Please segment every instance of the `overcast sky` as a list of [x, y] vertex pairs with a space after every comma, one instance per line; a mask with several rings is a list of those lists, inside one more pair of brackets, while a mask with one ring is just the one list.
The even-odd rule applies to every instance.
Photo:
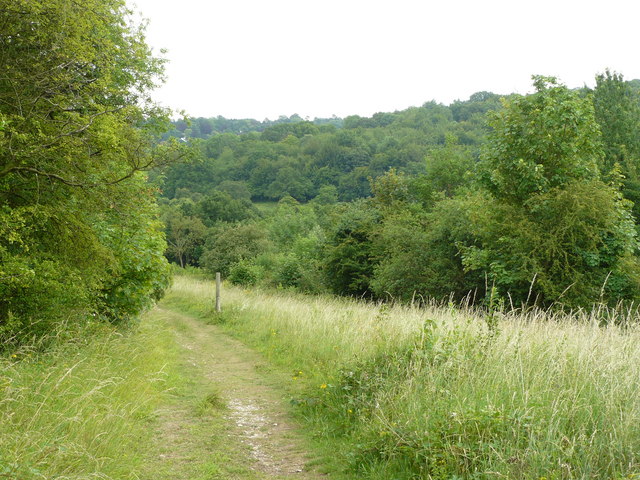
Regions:
[[570, 87], [593, 85], [593, 76], [607, 68], [622, 73], [626, 79], [640, 78], [640, 0], [437, 0], [177, 0], [126, 0], [150, 20], [146, 38], [156, 51], [168, 49], [167, 84], [156, 92], [156, 99], [165, 106], [184, 110], [192, 116], [262, 119], [294, 114], [312, 118], [357, 114], [369, 116], [377, 111], [396, 111], [432, 100], [447, 104], [456, 99], [467, 99], [472, 93], [485, 90], [497, 93], [529, 93], [532, 74], [554, 75]]

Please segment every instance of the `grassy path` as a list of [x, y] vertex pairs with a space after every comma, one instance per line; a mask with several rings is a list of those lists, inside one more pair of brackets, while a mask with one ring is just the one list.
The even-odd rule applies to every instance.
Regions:
[[278, 378], [255, 352], [221, 332], [216, 326], [203, 324], [192, 317], [158, 306], [150, 315], [169, 325], [175, 336], [183, 371], [189, 380], [174, 394], [175, 401], [159, 409], [155, 435], [156, 447], [147, 464], [148, 478], [161, 479], [185, 478], [191, 480], [217, 478], [234, 479], [310, 479], [322, 477], [306, 469], [308, 459], [303, 449], [304, 442], [295, 425], [288, 417], [286, 401], [277, 386]]
[[[0, 357], [0, 477], [19, 480], [66, 479], [160, 480], [311, 479], [322, 476], [310, 469], [305, 447], [316, 455], [312, 460], [335, 479], [405, 480], [410, 478], [491, 480], [501, 478], [529, 480], [640, 479], [640, 330], [634, 324], [625, 328], [560, 317], [502, 317], [492, 333], [483, 318], [452, 309], [416, 309], [367, 304], [347, 300], [225, 288], [222, 314], [212, 313], [212, 283], [179, 275], [159, 307], [145, 314], [137, 328], [117, 328], [93, 322], [54, 332], [45, 351], [28, 345]], [[296, 399], [295, 413], [307, 419], [304, 436], [289, 415], [288, 397]]]

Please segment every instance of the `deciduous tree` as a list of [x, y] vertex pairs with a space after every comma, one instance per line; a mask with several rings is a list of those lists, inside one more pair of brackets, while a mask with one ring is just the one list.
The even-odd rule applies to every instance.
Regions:
[[572, 307], [587, 307], [600, 300], [611, 301], [637, 296], [638, 278], [634, 253], [637, 243], [629, 206], [615, 186], [601, 181], [598, 166], [603, 161], [600, 134], [590, 99], [581, 97], [552, 78], [534, 77], [536, 93], [526, 96], [514, 96], [491, 120], [492, 132], [482, 158], [482, 185], [485, 196], [473, 205], [469, 214], [473, 233], [479, 243], [463, 247], [463, 259], [468, 270], [486, 272], [503, 294], [508, 294], [517, 302], [527, 300], [532, 283], [533, 297], [545, 303], [559, 302]]
[[150, 90], [162, 79], [163, 59], [154, 57], [144, 40], [144, 26], [136, 25], [123, 0], [0, 0], [0, 206], [0, 326], [5, 339], [33, 328], [44, 332], [52, 323], [76, 313], [101, 313], [115, 319], [135, 314], [154, 296], [158, 296], [167, 282], [166, 263], [161, 256], [164, 243], [155, 208], [155, 190], [146, 184], [143, 171], [178, 156], [176, 144], [153, 145], [152, 139], [168, 124], [168, 113], [156, 107], [150, 99]]

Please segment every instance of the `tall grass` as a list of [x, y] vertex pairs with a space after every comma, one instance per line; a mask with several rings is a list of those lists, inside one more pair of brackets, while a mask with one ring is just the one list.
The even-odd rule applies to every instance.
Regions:
[[59, 332], [64, 339], [47, 339], [48, 351], [39, 353], [37, 346], [25, 347], [0, 359], [0, 478], [21, 479], [136, 479], [152, 432], [149, 424], [167, 386], [167, 376], [164, 367], [173, 351], [170, 335], [162, 334], [167, 328], [152, 320], [144, 322], [139, 328], [123, 332], [110, 327], [89, 323], [82, 328], [74, 327], [74, 340], [70, 340], [69, 329]]
[[261, 349], [273, 362], [292, 372], [292, 382], [304, 383], [307, 392], [295, 401], [359, 477], [385, 479], [425, 478], [600, 479], [640, 478], [640, 332], [629, 317], [622, 328], [612, 324], [600, 326], [599, 316], [583, 313], [580, 318], [536, 311], [525, 314], [493, 314], [489, 320], [469, 310], [436, 306], [420, 308], [368, 304], [351, 300], [241, 290], [225, 286], [221, 317], [212, 312], [213, 284], [179, 276], [166, 302], [214, 321], [223, 322], [230, 331]]

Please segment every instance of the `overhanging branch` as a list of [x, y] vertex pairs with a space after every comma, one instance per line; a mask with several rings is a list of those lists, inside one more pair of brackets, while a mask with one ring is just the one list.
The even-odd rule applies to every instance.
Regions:
[[[161, 164], [156, 162], [153, 158], [141, 164], [132, 165], [130, 170], [125, 174], [112, 180], [107, 180], [100, 182], [96, 182], [86, 183], [68, 179], [56, 173], [49, 172], [32, 167], [26, 166], [9, 166], [0, 171], [0, 178], [14, 172], [24, 172], [42, 176], [61, 183], [68, 186], [80, 188], [95, 188], [105, 186], [112, 186], [120, 183], [130, 178], [138, 172], [147, 171], [152, 168]], [[176, 161], [187, 154], [182, 153], [175, 159]]]

